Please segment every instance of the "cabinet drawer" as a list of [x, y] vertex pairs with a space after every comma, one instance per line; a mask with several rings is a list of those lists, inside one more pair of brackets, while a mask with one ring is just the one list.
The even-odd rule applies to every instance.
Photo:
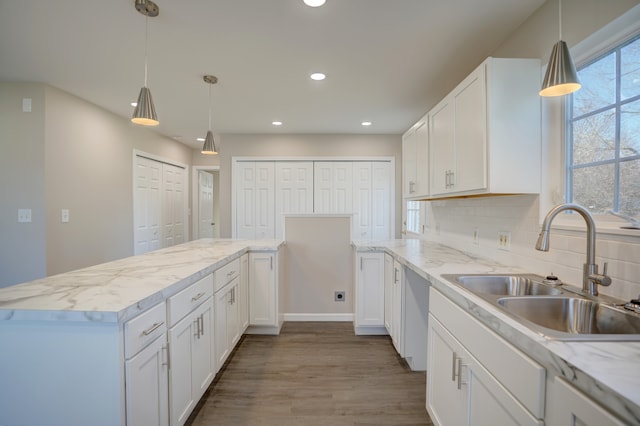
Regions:
[[129, 359], [155, 340], [159, 336], [166, 332], [167, 327], [166, 322], [166, 310], [165, 303], [161, 303], [125, 323], [124, 327], [125, 349], [125, 357]]
[[537, 418], [544, 418], [544, 410], [546, 369], [489, 329], [435, 289], [431, 288], [429, 309], [431, 314], [436, 317], [491, 374], [531, 413]]
[[220, 268], [213, 273], [214, 279], [214, 291], [215, 293], [236, 277], [239, 276], [240, 268], [240, 258], [233, 261]]
[[213, 295], [213, 275], [210, 274], [168, 299], [167, 304], [168, 326], [171, 327], [203, 302]]

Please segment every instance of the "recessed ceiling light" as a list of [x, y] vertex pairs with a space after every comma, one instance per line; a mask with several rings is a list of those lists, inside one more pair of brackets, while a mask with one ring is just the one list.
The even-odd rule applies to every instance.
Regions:
[[273, 120], [272, 125], [277, 126], [281, 126], [283, 123], [280, 121], [274, 121]]
[[323, 5], [324, 3], [325, 5], [326, 0], [304, 0], [304, 3], [309, 6], [312, 7], [318, 7]]
[[372, 124], [372, 122], [368, 121], [364, 121], [360, 124], [363, 126], [371, 126]]
[[200, 137], [196, 139], [198, 142], [204, 142], [205, 140], [205, 138], [202, 138]]
[[319, 81], [324, 80], [326, 77], [326, 75], [322, 73], [317, 72], [310, 75], [310, 78], [314, 80]]

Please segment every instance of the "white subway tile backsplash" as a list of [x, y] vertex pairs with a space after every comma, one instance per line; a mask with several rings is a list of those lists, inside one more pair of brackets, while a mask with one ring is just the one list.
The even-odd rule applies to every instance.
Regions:
[[[539, 205], [537, 195], [510, 196], [445, 200], [433, 202], [425, 202], [427, 206], [428, 223], [431, 230], [424, 238], [442, 242], [477, 256], [491, 258], [503, 264], [517, 266], [530, 272], [545, 275], [552, 272], [568, 283], [580, 287], [582, 280], [582, 267], [585, 262], [586, 250], [585, 231], [579, 231], [553, 228], [550, 235], [550, 252], [540, 252], [534, 249], [540, 229]], [[601, 293], [627, 300], [640, 294], [640, 237], [624, 235], [598, 234], [596, 248], [597, 262], [601, 268], [604, 261], [609, 262], [609, 273], [613, 278], [612, 286], [599, 288]], [[509, 251], [498, 249], [498, 231], [511, 231], [511, 246]], [[478, 229], [480, 238], [477, 246], [471, 242], [474, 229]], [[440, 236], [435, 231], [436, 222], [440, 228]]]

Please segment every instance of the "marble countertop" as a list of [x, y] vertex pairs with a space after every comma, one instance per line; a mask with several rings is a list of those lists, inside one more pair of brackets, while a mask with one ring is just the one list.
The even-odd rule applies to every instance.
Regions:
[[437, 243], [409, 239], [371, 242], [353, 242], [357, 252], [384, 251], [428, 281], [436, 288], [488, 327], [544, 366], [550, 375], [560, 375], [593, 399], [604, 405], [632, 424], [640, 424], [640, 342], [606, 342], [562, 341], [548, 339], [531, 330], [507, 314], [483, 299], [442, 278], [442, 274], [507, 273], [525, 273], [530, 272], [471, 255]]
[[126, 321], [169, 297], [249, 251], [276, 251], [284, 242], [279, 240], [257, 240], [201, 239], [155, 251], [0, 289], [0, 320], [122, 322]]

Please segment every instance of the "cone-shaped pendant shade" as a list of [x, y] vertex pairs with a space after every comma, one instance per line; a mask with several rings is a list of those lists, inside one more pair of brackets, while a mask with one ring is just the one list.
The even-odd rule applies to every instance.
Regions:
[[571, 58], [569, 50], [565, 42], [561, 40], [554, 45], [545, 76], [539, 95], [546, 97], [560, 96], [574, 92], [581, 88], [581, 87], [574, 64]]
[[150, 90], [146, 86], [141, 89], [138, 99], [137, 104], [134, 110], [131, 121], [137, 124], [147, 126], [155, 126], [159, 124], [152, 98]]
[[209, 130], [206, 135], [205, 141], [202, 149], [201, 152], [203, 154], [213, 155], [218, 153], [216, 150], [213, 134], [211, 130]]

